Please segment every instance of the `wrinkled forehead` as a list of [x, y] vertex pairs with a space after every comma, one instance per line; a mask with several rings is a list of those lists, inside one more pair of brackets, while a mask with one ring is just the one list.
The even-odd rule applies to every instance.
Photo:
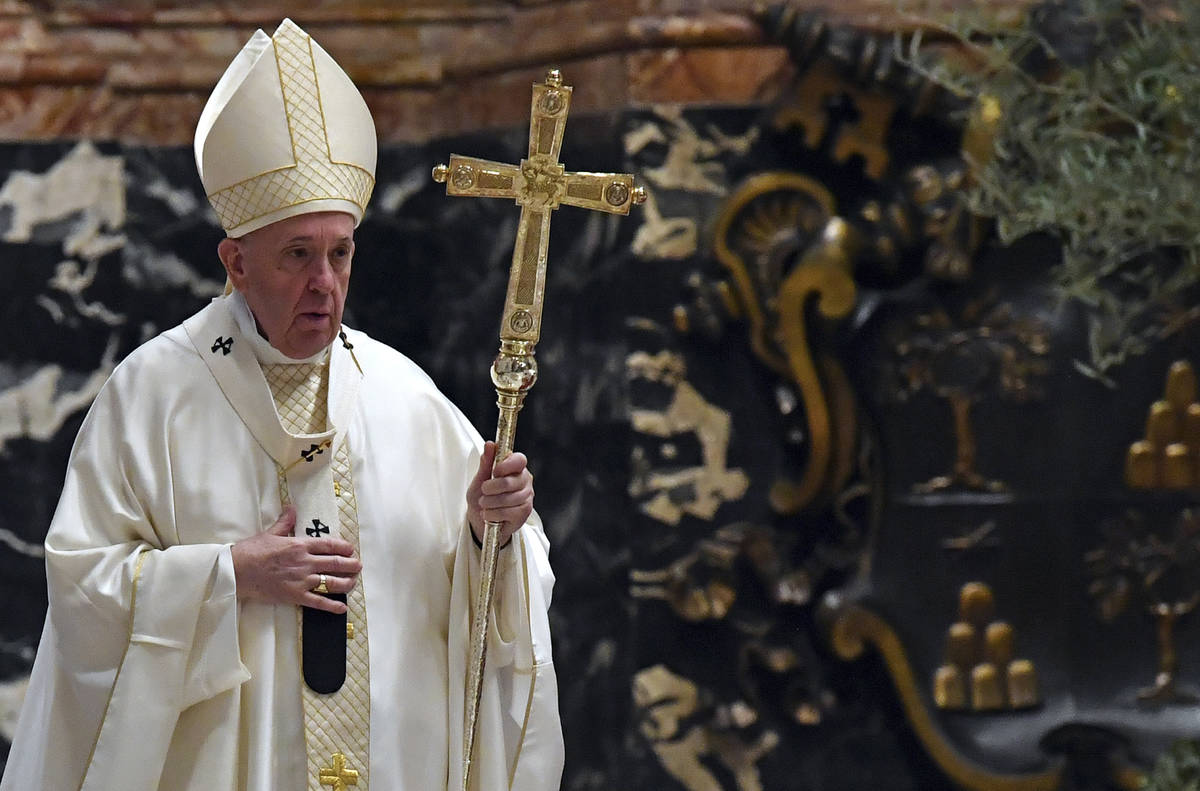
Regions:
[[353, 241], [355, 225], [355, 218], [346, 212], [316, 212], [286, 218], [248, 233], [239, 238], [240, 242], [257, 247], [276, 247], [298, 241], [314, 241], [318, 240], [326, 242]]

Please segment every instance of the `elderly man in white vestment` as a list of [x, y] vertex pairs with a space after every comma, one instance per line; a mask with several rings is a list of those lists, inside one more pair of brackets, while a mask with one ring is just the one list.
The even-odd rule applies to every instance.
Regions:
[[258, 30], [219, 81], [199, 121], [195, 149], [202, 182], [227, 235], [217, 249], [232, 288], [190, 319], [141, 346], [114, 371], [81, 426], [46, 546], [50, 608], [1, 791], [323, 791], [431, 791], [462, 788], [469, 624], [480, 564], [478, 544], [485, 519], [505, 523], [472, 776], [479, 791], [557, 789], [563, 756], [546, 612], [553, 582], [524, 457], [516, 453], [492, 468], [493, 450], [415, 365], [399, 353], [340, 323], [355, 251], [354, 233], [374, 184], [377, 140], [369, 111], [347, 75], [304, 31], [286, 19], [271, 37]]

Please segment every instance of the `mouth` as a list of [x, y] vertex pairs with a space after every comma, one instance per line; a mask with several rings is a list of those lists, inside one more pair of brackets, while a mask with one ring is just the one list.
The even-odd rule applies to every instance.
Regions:
[[297, 315], [297, 321], [302, 325], [308, 327], [322, 327], [327, 325], [331, 320], [330, 314], [326, 312], [304, 312]]

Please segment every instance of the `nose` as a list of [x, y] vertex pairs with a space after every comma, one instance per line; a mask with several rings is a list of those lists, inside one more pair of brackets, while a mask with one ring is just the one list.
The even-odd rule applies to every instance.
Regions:
[[309, 269], [308, 289], [315, 293], [326, 294], [331, 292], [335, 286], [336, 280], [331, 260], [327, 254], [321, 254]]

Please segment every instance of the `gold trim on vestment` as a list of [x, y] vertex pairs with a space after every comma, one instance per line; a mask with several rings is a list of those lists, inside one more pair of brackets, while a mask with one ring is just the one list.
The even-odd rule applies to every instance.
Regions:
[[130, 647], [134, 630], [134, 618], [136, 611], [136, 605], [137, 591], [143, 566], [147, 555], [150, 551], [151, 547], [143, 545], [139, 550], [139, 554], [136, 561], [131, 583], [130, 613], [126, 645], [116, 671], [102, 715], [77, 789], [81, 790], [86, 781], [112, 700], [119, 677]]
[[[368, 628], [363, 577], [360, 573], [354, 588], [346, 596], [348, 625], [352, 621], [360, 639], [350, 644], [348, 631], [341, 636], [346, 642], [346, 677], [342, 687], [331, 693], [316, 693], [301, 682], [305, 748], [305, 788], [309, 791], [320, 791], [324, 767], [331, 754], [341, 755], [355, 767], [354, 788], [358, 791], [366, 791], [370, 781], [370, 690]], [[262, 369], [274, 403], [280, 426], [293, 435], [312, 434], [331, 427], [328, 403], [336, 385], [330, 360], [323, 364], [295, 363], [263, 364]], [[317, 460], [315, 455], [309, 456], [318, 464], [327, 464], [328, 485], [335, 486], [332, 503], [337, 512], [326, 518], [330, 525], [337, 524], [336, 532], [359, 549], [357, 505], [353, 484], [348, 440], [342, 440], [333, 451]], [[277, 463], [281, 505], [293, 500], [287, 473], [299, 464], [293, 462], [286, 467]], [[296, 647], [301, 668], [303, 660], [303, 610], [295, 608], [299, 631]]]
[[534, 643], [532, 631], [532, 623], [530, 597], [528, 559], [524, 540], [519, 541], [521, 553], [521, 567], [524, 596], [526, 623], [529, 630], [529, 639], [531, 663], [529, 692], [519, 740], [514, 755], [508, 783], [509, 791], [512, 791], [517, 768], [521, 755], [532, 710], [537, 679], [537, 662], [533, 647]]

